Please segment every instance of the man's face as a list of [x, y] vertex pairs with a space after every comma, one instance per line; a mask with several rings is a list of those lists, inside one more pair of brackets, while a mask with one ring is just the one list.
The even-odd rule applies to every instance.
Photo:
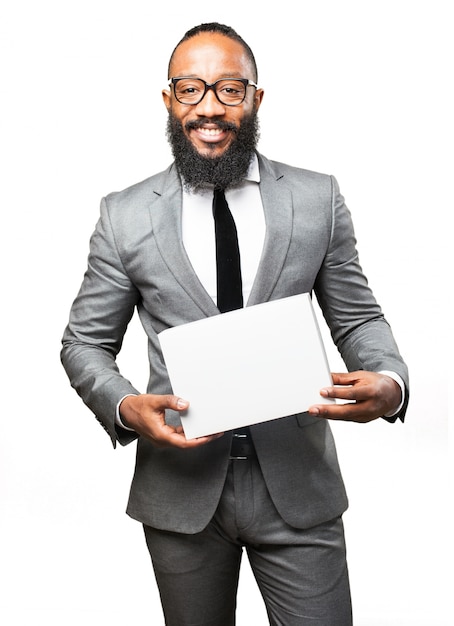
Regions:
[[[248, 118], [257, 111], [262, 101], [263, 91], [249, 86], [243, 103], [236, 106], [228, 106], [221, 103], [211, 89], [207, 92], [201, 102], [195, 105], [186, 105], [178, 102], [171, 90], [163, 90], [163, 99], [169, 113], [173, 119], [179, 121], [185, 136], [200, 156], [214, 158], [222, 156], [234, 141], [243, 119]], [[253, 68], [242, 45], [238, 42], [218, 33], [201, 33], [180, 44], [175, 52], [170, 69], [171, 77], [188, 77], [201, 78], [210, 84], [221, 78], [246, 78], [254, 81]], [[233, 126], [221, 127], [217, 122], [223, 122]]]

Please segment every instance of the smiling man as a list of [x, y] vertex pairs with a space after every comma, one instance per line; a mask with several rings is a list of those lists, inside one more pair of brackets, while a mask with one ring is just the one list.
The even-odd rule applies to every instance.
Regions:
[[[186, 33], [173, 52], [169, 65], [169, 85], [162, 95], [169, 114], [167, 130], [175, 161], [164, 171], [124, 191], [108, 195], [101, 203], [101, 215], [91, 240], [88, 267], [63, 337], [62, 360], [72, 384], [109, 434], [114, 445], [137, 441], [137, 459], [127, 512], [143, 524], [168, 626], [232, 626], [235, 622], [236, 597], [241, 557], [245, 548], [272, 625], [350, 626], [352, 617], [342, 518], [348, 504], [328, 420], [367, 422], [377, 419], [403, 420], [408, 402], [408, 373], [390, 329], [360, 267], [351, 217], [333, 177], [271, 161], [257, 152], [259, 109], [263, 101], [254, 54], [242, 38], [230, 27], [215, 23], [199, 25]], [[349, 373], [332, 373], [333, 385], [320, 390], [321, 396], [345, 399], [348, 403], [315, 404], [302, 414], [187, 441], [179, 417], [191, 401], [172, 394], [158, 338], [159, 331], [238, 308], [307, 292], [315, 293]], [[119, 371], [116, 362], [129, 321], [137, 308], [148, 342], [150, 377], [146, 392], [141, 394]], [[278, 346], [269, 345], [277, 359], [285, 359]]]
[[169, 113], [168, 124], [168, 135], [179, 172], [188, 187], [197, 189], [212, 185], [225, 189], [243, 180], [248, 172], [258, 139], [258, 124], [257, 113], [263, 97], [263, 90], [256, 87], [257, 73], [254, 57], [239, 40], [230, 39], [219, 33], [200, 32], [197, 36], [197, 47], [191, 35], [174, 50], [169, 66], [170, 90], [163, 91], [164, 102]]

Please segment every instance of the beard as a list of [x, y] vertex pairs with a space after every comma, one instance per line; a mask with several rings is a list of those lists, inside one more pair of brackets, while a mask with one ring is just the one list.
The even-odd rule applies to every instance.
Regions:
[[[168, 117], [166, 134], [171, 147], [177, 169], [182, 178], [185, 188], [192, 191], [198, 191], [212, 186], [223, 189], [231, 188], [240, 183], [246, 177], [259, 137], [259, 125], [257, 112], [253, 111], [250, 115], [244, 118], [239, 126], [220, 120], [215, 122], [219, 128], [236, 133], [233, 141], [222, 155], [215, 157], [201, 155], [194, 147], [186, 135], [180, 121], [170, 112]], [[213, 123], [213, 119], [204, 119], [189, 121], [185, 126], [186, 132], [196, 128], [206, 123]]]

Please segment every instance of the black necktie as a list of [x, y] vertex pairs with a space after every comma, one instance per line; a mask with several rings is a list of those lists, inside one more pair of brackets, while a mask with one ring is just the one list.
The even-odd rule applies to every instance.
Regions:
[[[227, 203], [223, 189], [215, 189], [213, 200], [213, 213], [215, 225], [216, 251], [217, 275], [217, 307], [222, 313], [243, 307], [242, 282], [241, 274], [240, 257], [236, 225]], [[232, 430], [232, 437], [231, 458], [247, 458], [252, 446], [248, 427]]]
[[222, 313], [243, 307], [242, 285], [240, 259], [237, 232], [234, 220], [229, 209], [223, 189], [215, 189], [213, 201], [213, 213], [215, 225], [217, 273], [217, 306]]

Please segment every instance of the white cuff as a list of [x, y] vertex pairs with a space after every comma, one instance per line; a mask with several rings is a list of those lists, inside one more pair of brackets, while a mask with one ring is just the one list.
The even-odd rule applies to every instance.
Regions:
[[121, 402], [127, 397], [130, 396], [134, 396], [138, 394], [127, 394], [121, 398], [117, 405], [116, 410], [115, 421], [116, 425], [117, 425], [126, 430], [132, 432], [136, 432], [132, 429], [124, 425], [121, 419], [120, 410], [119, 410]]
[[383, 370], [378, 373], [388, 376], [393, 379], [397, 383], [398, 383], [401, 389], [401, 401], [397, 408], [391, 411], [384, 415], [384, 417], [392, 417], [398, 413], [402, 407], [404, 402], [405, 396], [405, 385], [401, 377], [396, 373], [391, 371]]

